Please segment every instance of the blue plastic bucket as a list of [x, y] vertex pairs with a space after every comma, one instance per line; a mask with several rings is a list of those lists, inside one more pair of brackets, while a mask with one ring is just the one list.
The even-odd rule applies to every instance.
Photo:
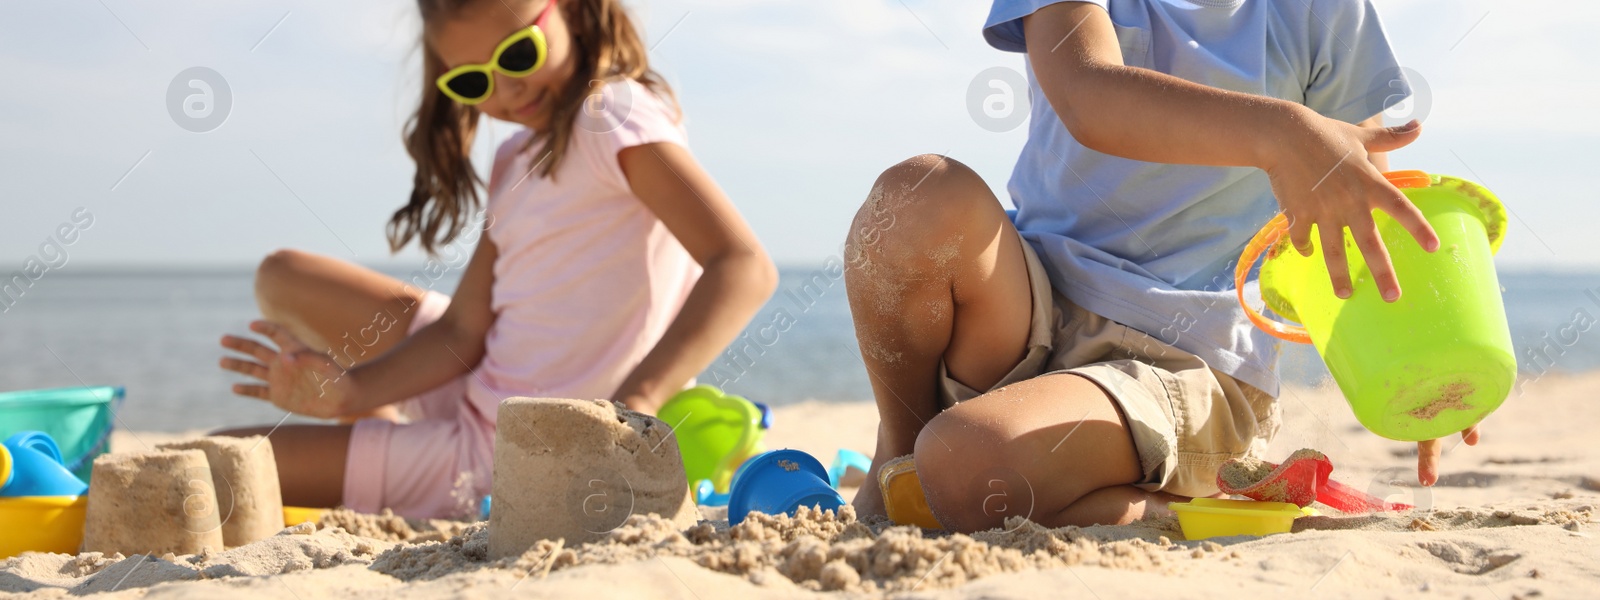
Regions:
[[836, 510], [845, 503], [841, 495], [829, 484], [827, 472], [815, 458], [803, 451], [792, 449], [779, 449], [760, 454], [743, 463], [735, 474], [728, 500], [728, 517], [730, 525], [738, 525], [750, 512], [759, 512], [771, 515], [786, 514], [793, 516], [801, 506], [809, 506], [821, 510]]
[[79, 478], [88, 482], [94, 459], [108, 451], [116, 407], [120, 405], [125, 396], [125, 389], [120, 386], [101, 386], [30, 390], [0, 393], [0, 439], [25, 431], [40, 431], [49, 435], [60, 449], [63, 464]]

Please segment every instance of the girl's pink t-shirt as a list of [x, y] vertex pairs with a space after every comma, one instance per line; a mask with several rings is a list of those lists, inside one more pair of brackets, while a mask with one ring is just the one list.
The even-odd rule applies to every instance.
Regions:
[[503, 144], [497, 153], [487, 206], [487, 239], [497, 247], [491, 303], [496, 317], [486, 339], [486, 356], [465, 379], [465, 399], [449, 384], [430, 396], [443, 404], [417, 407], [423, 420], [405, 426], [370, 418], [356, 424], [347, 461], [344, 502], [354, 509], [373, 512], [387, 506], [408, 517], [475, 516], [479, 498], [490, 492], [498, 404], [511, 396], [608, 399], [662, 336], [700, 276], [701, 268], [649, 208], [633, 193], [617, 161], [620, 149], [662, 141], [687, 146], [685, 133], [671, 107], [639, 83], [628, 81], [610, 84], [580, 112], [568, 152], [552, 177], [541, 177], [534, 168], [544, 154], [539, 146], [523, 151], [531, 132], [524, 130]]
[[542, 177], [536, 170], [545, 154], [539, 145], [523, 151], [531, 132], [525, 129], [500, 146], [487, 205], [487, 237], [497, 246], [491, 307], [497, 316], [487, 336], [485, 356], [468, 383], [468, 400], [492, 428], [499, 402], [512, 396], [609, 399], [630, 372], [656, 344], [679, 311], [702, 270], [675, 237], [632, 190], [618, 162], [618, 151], [635, 146], [665, 141], [687, 147], [686, 133], [673, 107], [638, 82], [627, 80], [608, 84], [580, 110], [566, 156], [551, 177]]

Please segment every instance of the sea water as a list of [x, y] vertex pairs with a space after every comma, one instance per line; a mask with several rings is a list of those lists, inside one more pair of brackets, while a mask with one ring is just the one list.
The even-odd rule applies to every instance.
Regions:
[[[286, 414], [263, 401], [232, 395], [230, 385], [244, 378], [216, 366], [223, 352], [217, 342], [223, 333], [247, 334], [246, 324], [257, 316], [250, 269], [160, 269], [97, 271], [87, 269], [53, 272], [0, 313], [0, 390], [91, 385], [125, 385], [129, 393], [116, 425], [127, 429], [176, 431], [279, 422]], [[739, 338], [699, 379], [761, 402], [780, 406], [810, 399], [841, 402], [870, 400], [871, 392], [855, 341], [842, 276], [830, 265], [782, 268], [778, 291]], [[1559, 274], [1511, 271], [1501, 273], [1506, 309], [1524, 380], [1600, 368], [1600, 330], [1590, 328], [1600, 317], [1600, 272]], [[1328, 375], [1310, 347], [1290, 347], [1280, 364], [1284, 380], [1295, 385], [1321, 385]], [[447, 293], [455, 288], [455, 273], [437, 280], [437, 288]], [[399, 266], [384, 271], [408, 279], [414, 269]], [[311, 422], [297, 417], [288, 422]]]

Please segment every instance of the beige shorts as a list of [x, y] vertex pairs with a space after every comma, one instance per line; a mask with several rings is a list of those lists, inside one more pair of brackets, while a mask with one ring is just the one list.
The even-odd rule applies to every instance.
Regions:
[[[1281, 413], [1276, 401], [1265, 393], [1210, 368], [1202, 359], [1141, 332], [1083, 309], [1053, 290], [1044, 267], [1026, 240], [1022, 244], [1033, 293], [1030, 339], [1025, 357], [991, 389], [1049, 374], [1070, 373], [1086, 377], [1104, 389], [1119, 409], [1129, 429], [1143, 469], [1143, 478], [1135, 484], [1143, 489], [1187, 496], [1206, 496], [1218, 493], [1216, 479], [1219, 466], [1226, 460], [1247, 455], [1262, 458], [1267, 444], [1281, 427]], [[941, 362], [941, 403], [945, 408], [980, 395], [986, 390], [976, 390], [951, 378]]]

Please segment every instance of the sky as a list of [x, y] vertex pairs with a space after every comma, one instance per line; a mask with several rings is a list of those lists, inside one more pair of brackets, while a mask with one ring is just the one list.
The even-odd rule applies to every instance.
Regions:
[[[72, 268], [168, 265], [248, 266], [275, 248], [294, 247], [375, 265], [417, 262], [420, 252], [389, 253], [382, 226], [407, 197], [412, 167], [401, 146], [400, 129], [420, 92], [415, 4], [396, 0], [191, 1], [63, 0], [0, 2], [0, 174], [5, 214], [0, 220], [0, 265], [21, 264], [55, 238]], [[977, 169], [1001, 198], [1027, 126], [972, 115], [969, 87], [986, 88], [995, 67], [1021, 72], [1022, 56], [993, 50], [980, 37], [988, 3], [917, 0], [767, 0], [755, 1], [633, 0], [656, 66], [676, 88], [686, 112], [691, 149], [739, 207], [780, 264], [815, 264], [839, 252], [847, 225], [879, 171], [919, 152], [947, 154]], [[1473, 178], [1496, 192], [1512, 212], [1512, 223], [1499, 259], [1501, 266], [1574, 269], [1600, 268], [1600, 186], [1590, 180], [1600, 159], [1600, 47], [1591, 41], [1600, 24], [1600, 4], [1550, 0], [1503, 3], [1479, 0], [1374, 0], [1397, 54], [1426, 89], [1409, 109], [1425, 121], [1422, 140], [1392, 156], [1393, 165]], [[173, 83], [180, 77], [219, 80], [212, 105], [183, 112], [181, 99], [194, 91]], [[481, 136], [474, 154], [481, 168], [494, 144], [513, 129], [496, 125]], [[64, 225], [78, 230], [70, 244], [61, 239]]]

